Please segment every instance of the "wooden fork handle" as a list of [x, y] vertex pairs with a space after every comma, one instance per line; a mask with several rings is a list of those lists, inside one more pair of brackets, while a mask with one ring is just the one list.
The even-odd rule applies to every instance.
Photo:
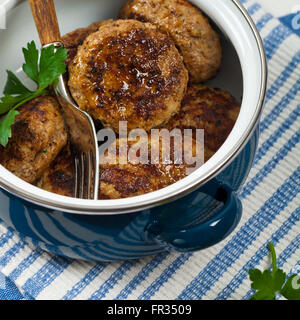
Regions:
[[59, 27], [53, 0], [29, 0], [29, 2], [40, 40], [42, 45], [44, 45], [55, 42], [60, 41], [61, 39]]

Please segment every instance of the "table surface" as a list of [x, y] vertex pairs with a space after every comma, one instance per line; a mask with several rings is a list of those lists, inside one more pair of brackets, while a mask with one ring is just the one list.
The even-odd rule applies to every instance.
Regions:
[[300, 10], [300, 1], [298, 0], [259, 0], [260, 4], [264, 6], [265, 10], [270, 12], [271, 13], [276, 17], [280, 17], [293, 13], [298, 10], [299, 12]]

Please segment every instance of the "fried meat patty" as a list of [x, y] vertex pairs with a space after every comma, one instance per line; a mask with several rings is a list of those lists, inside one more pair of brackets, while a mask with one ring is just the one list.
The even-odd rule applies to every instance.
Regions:
[[215, 76], [220, 67], [222, 58], [222, 50], [220, 40], [218, 34], [214, 31], [206, 17], [202, 14], [200, 10], [185, 0], [128, 0], [123, 7], [120, 13], [120, 17], [124, 19], [134, 19], [155, 24], [163, 31], [171, 36], [184, 59], [185, 64], [189, 72], [191, 82], [196, 83], [205, 81]]
[[68, 49], [68, 57], [66, 63], [69, 64], [73, 59], [76, 56], [78, 47], [83, 44], [84, 40], [88, 36], [92, 33], [97, 31], [101, 26], [112, 21], [113, 20], [105, 20], [103, 21], [95, 22], [88, 26], [89, 27], [79, 28], [66, 34], [62, 36], [61, 40], [64, 45], [64, 47]]
[[36, 186], [37, 186], [47, 191], [55, 193], [61, 195], [65, 196], [74, 197], [75, 183], [75, 168], [74, 163], [75, 159], [71, 152], [69, 144], [67, 144], [61, 151], [55, 159], [50, 165], [44, 172], [39, 180], [37, 181]]
[[[201, 145], [196, 143], [194, 139], [185, 142], [183, 147], [179, 149], [178, 144], [171, 138], [170, 151], [170, 158], [168, 159], [164, 156], [164, 152], [168, 153], [168, 148], [156, 139], [150, 139], [149, 135], [149, 140], [145, 142], [143, 137], [140, 141], [144, 141], [149, 148], [144, 154], [148, 156], [148, 160], [138, 164], [135, 159], [130, 156], [131, 151], [142, 159], [141, 153], [133, 147], [133, 143], [124, 138], [118, 139], [116, 143], [117, 147], [117, 159], [116, 163], [110, 163], [114, 153], [106, 152], [107, 160], [106, 164], [101, 164], [100, 169], [100, 178], [99, 199], [114, 199], [131, 197], [140, 195], [158, 190], [170, 185], [182, 179], [203, 164], [203, 150]], [[128, 144], [128, 149], [133, 148], [128, 154], [129, 163], [123, 164], [120, 160], [120, 146], [122, 142]], [[192, 157], [198, 158], [197, 164]], [[183, 150], [189, 150], [185, 156]], [[178, 158], [180, 153], [182, 159]], [[155, 160], [151, 161], [152, 156]]]
[[56, 99], [50, 96], [43, 96], [34, 99], [23, 105], [18, 109], [19, 113], [15, 118], [15, 122], [12, 126], [12, 136], [5, 148], [0, 145], [0, 164], [23, 180], [32, 183], [41, 176], [43, 172], [51, 163], [56, 157], [61, 150], [67, 143], [67, 132], [63, 117], [61, 113], [60, 108]]
[[185, 93], [188, 80], [188, 73], [183, 63], [182, 58], [170, 37], [164, 33], [160, 32], [154, 25], [133, 20], [120, 20], [102, 25], [98, 31], [91, 34], [78, 49], [77, 55], [69, 66], [69, 86], [73, 96], [80, 108], [91, 114], [93, 118], [101, 120], [104, 126], [111, 128], [117, 132], [119, 128], [119, 121], [127, 121], [129, 130], [136, 128], [141, 128], [148, 130], [168, 121], [172, 115], [179, 111], [181, 101]]
[[[195, 140], [186, 141], [184, 147], [191, 151], [184, 155], [184, 149], [179, 149], [171, 137], [170, 161], [163, 163], [163, 150], [168, 151], [162, 143], [157, 140], [153, 141], [152, 148], [149, 140], [145, 142], [148, 148], [147, 157], [148, 161], [141, 163], [136, 163], [130, 155], [131, 150], [128, 154], [130, 161], [125, 164], [121, 164], [120, 157], [120, 141], [124, 143], [128, 143], [128, 149], [132, 148], [135, 142], [129, 142], [123, 138], [116, 141], [117, 153], [116, 161], [112, 163], [114, 153], [109, 151], [105, 153], [107, 162], [100, 165], [100, 170], [99, 199], [114, 199], [131, 197], [140, 195], [161, 189], [185, 177], [202, 164], [201, 159], [202, 155], [201, 151], [202, 146], [196, 144]], [[36, 183], [37, 186], [47, 191], [65, 196], [74, 197], [75, 178], [74, 157], [68, 145], [62, 149], [57, 157], [45, 171], [41, 177]], [[178, 155], [175, 150], [182, 154], [182, 161], [175, 163], [176, 158], [178, 162]], [[156, 162], [151, 164], [150, 159], [154, 153]], [[198, 157], [197, 164], [192, 157]], [[139, 154], [138, 150], [133, 149], [134, 153]]]
[[206, 86], [198, 85], [190, 85], [182, 102], [180, 113], [177, 114], [163, 127], [171, 130], [175, 128], [184, 129], [204, 129], [205, 153], [206, 161], [215, 153], [216, 153], [225, 141], [230, 133], [238, 117], [240, 110], [240, 103], [230, 94], [228, 92]]

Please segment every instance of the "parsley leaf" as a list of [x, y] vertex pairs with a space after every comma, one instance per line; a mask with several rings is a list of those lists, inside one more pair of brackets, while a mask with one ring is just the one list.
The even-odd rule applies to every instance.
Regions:
[[6, 84], [3, 93], [6, 95], [15, 95], [19, 94], [22, 95], [26, 94], [30, 94], [33, 92], [26, 87], [22, 84], [22, 83], [14, 73], [8, 70], [7, 71], [7, 75], [8, 75]]
[[41, 50], [41, 55], [36, 47], [34, 41], [27, 44], [27, 47], [22, 49], [25, 61], [23, 65], [23, 71], [37, 86], [36, 90], [32, 91], [27, 88], [13, 72], [7, 70], [7, 81], [4, 88], [4, 96], [0, 98], [0, 116], [3, 115], [0, 119], [0, 143], [4, 148], [7, 144], [12, 135], [11, 128], [18, 113], [16, 109], [23, 104], [37, 97], [48, 93], [47, 88], [51, 85], [57, 83], [58, 77], [66, 71], [65, 61], [68, 53], [67, 49], [60, 47], [56, 51], [53, 44]]
[[252, 269], [254, 270], [249, 270], [249, 275], [251, 282], [252, 280], [251, 288], [258, 291], [252, 298], [254, 300], [259, 299], [257, 298], [264, 300], [275, 300], [275, 294], [273, 288], [272, 290], [273, 282], [273, 281], [271, 273], [268, 269], [263, 272], [257, 269]]
[[15, 120], [16, 115], [20, 114], [19, 113], [18, 111], [14, 110], [10, 110], [5, 117], [1, 118], [0, 121], [0, 144], [4, 146], [6, 146], [8, 142], [9, 138], [11, 138], [12, 133], [11, 132], [11, 127]]
[[67, 57], [67, 50], [63, 48], [58, 48], [54, 53], [54, 46], [50, 46], [42, 49], [40, 60], [40, 70], [38, 80], [39, 87], [45, 88], [51, 84], [57, 79], [59, 75], [65, 73], [66, 67], [64, 62]]
[[23, 70], [26, 75], [32, 80], [36, 83], [38, 84], [38, 79], [39, 73], [38, 66], [39, 52], [33, 40], [32, 42], [27, 44], [27, 48], [22, 49], [25, 60], [25, 64], [23, 64]]
[[251, 282], [251, 288], [257, 291], [252, 297], [251, 300], [276, 300], [276, 294], [279, 293], [289, 300], [300, 300], [300, 276], [295, 274], [293, 275], [286, 281], [286, 273], [282, 270], [277, 268], [277, 262], [276, 255], [274, 247], [270, 242], [269, 247], [272, 257], [272, 274], [270, 270], [266, 270], [262, 272], [257, 269], [253, 269], [249, 270], [249, 275]]
[[24, 99], [24, 97], [23, 95], [17, 96], [6, 95], [0, 99], [0, 115], [7, 113], [9, 110]]

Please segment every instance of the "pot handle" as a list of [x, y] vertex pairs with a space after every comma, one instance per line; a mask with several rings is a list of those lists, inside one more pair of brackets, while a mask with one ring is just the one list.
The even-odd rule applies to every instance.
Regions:
[[[205, 186], [194, 192], [192, 198], [188, 196], [166, 205], [156, 208], [156, 212], [152, 213], [150, 222], [145, 229], [147, 238], [157, 242], [165, 247], [175, 249], [181, 252], [188, 252], [203, 249], [211, 246], [225, 239], [235, 228], [240, 220], [242, 212], [242, 207], [241, 202], [235, 192], [229, 186], [220, 184], [216, 179], [210, 180]], [[221, 206], [212, 205], [210, 210], [209, 206], [201, 206], [201, 201], [206, 197], [211, 197], [211, 203], [218, 202]], [[186, 202], [194, 202], [192, 206], [186, 207]], [[198, 203], [195, 203], [195, 199], [199, 199]], [[182, 211], [185, 205], [185, 209], [182, 213]]]

